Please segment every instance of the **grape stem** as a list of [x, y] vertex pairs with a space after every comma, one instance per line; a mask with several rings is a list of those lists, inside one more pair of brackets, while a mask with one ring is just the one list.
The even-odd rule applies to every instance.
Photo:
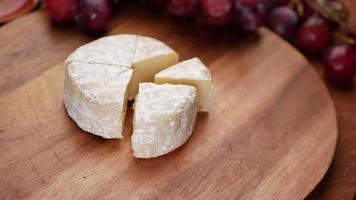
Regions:
[[335, 22], [341, 27], [343, 27], [347, 26], [348, 16], [348, 11], [345, 9], [341, 8], [338, 10], [333, 10], [329, 8], [326, 6], [326, 2], [328, 2], [328, 0], [309, 0], [311, 1], [306, 1], [316, 12], [322, 16]]

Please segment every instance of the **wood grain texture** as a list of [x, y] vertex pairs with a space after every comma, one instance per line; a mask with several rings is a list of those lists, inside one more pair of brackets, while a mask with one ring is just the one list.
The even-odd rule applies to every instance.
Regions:
[[[209, 66], [215, 83], [214, 106], [209, 114], [199, 114], [196, 128], [191, 139], [182, 147], [166, 156], [147, 160], [132, 158], [130, 145], [132, 110], [128, 111], [123, 140], [105, 140], [83, 132], [67, 116], [63, 104], [63, 60], [75, 47], [89, 40], [73, 30], [58, 31], [50, 26], [44, 14], [40, 11], [6, 25], [0, 31], [0, 39], [8, 45], [1, 49], [0, 98], [0, 199], [113, 199], [297, 199], [302, 199], [311, 191], [324, 175], [332, 159], [336, 142], [337, 132], [335, 113], [330, 97], [320, 79], [305, 58], [279, 38], [265, 29], [261, 30], [261, 37], [251, 36], [236, 37], [236, 32], [216, 32], [203, 27], [191, 28], [191, 24], [178, 24], [163, 16], [153, 16], [148, 12], [137, 12], [143, 8], [128, 8], [113, 24], [111, 34], [122, 33], [136, 33], [154, 37], [163, 41], [178, 51], [183, 59], [198, 56]], [[15, 40], [11, 37], [16, 31], [23, 36]], [[7, 57], [21, 51], [17, 59]], [[37, 32], [37, 36], [38, 42], [32, 39]], [[20, 25], [24, 30], [18, 30]]]

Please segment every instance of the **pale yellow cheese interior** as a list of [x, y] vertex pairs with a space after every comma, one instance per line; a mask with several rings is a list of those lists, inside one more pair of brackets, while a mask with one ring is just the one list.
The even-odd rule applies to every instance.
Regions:
[[155, 83], [161, 84], [165, 83], [176, 84], [181, 84], [195, 86], [198, 92], [198, 111], [208, 112], [212, 104], [213, 88], [212, 78], [210, 73], [207, 67], [197, 58], [193, 58], [179, 63], [164, 70], [160, 72], [155, 75]]
[[144, 82], [153, 82], [155, 74], [165, 69], [170, 66], [175, 65], [178, 61], [178, 56], [175, 52], [170, 54], [161, 56], [158, 56], [151, 58], [143, 60], [137, 62], [132, 64], [133, 70], [133, 75], [130, 83], [128, 93], [129, 91], [128, 98], [129, 100], [133, 100], [138, 92], [138, 87], [139, 83]]

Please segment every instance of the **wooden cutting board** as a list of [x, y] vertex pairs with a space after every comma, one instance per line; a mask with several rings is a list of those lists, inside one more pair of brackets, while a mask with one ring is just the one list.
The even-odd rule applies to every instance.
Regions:
[[215, 83], [214, 106], [208, 114], [200, 113], [191, 139], [184, 145], [168, 155], [153, 159], [136, 159], [132, 157], [130, 139], [132, 128], [132, 109], [128, 109], [123, 140], [106, 140], [81, 131], [68, 116], [63, 105], [63, 61], [76, 47], [90, 40], [74, 29], [59, 29], [52, 26], [42, 10], [3, 26], [0, 30], [1, 49], [0, 80], [0, 199], [303, 199], [323, 177], [332, 159], [337, 139], [337, 126], [334, 108], [328, 93], [320, 78], [303, 56], [281, 39], [266, 29], [260, 30], [260, 37], [244, 35], [233, 30], [217, 31], [201, 26], [196, 27], [192, 24], [178, 23], [165, 15], [152, 15], [150, 11], [135, 7], [126, 9], [115, 19], [110, 34], [133, 33], [156, 37], [171, 46], [185, 59], [197, 56], [209, 66]]

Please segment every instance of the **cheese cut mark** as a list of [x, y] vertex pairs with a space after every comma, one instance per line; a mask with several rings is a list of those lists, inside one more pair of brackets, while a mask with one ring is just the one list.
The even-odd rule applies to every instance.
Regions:
[[208, 68], [197, 58], [193, 58], [179, 63], [164, 70], [160, 72], [155, 75], [155, 83], [161, 84], [165, 83], [178, 84], [182, 84], [191, 85], [197, 88], [198, 94], [198, 111], [208, 112], [212, 104], [213, 88], [212, 78]]
[[68, 114], [76, 123], [80, 128], [86, 131], [105, 138], [122, 138], [122, 130], [126, 111], [127, 97], [127, 90], [133, 70], [113, 65], [97, 64], [81, 62], [71, 62], [67, 66], [64, 84], [64, 103]]
[[148, 158], [155, 157], [169, 153], [183, 144], [188, 140], [192, 133], [194, 128], [197, 114], [197, 92], [195, 87], [184, 85], [180, 85], [164, 84], [160, 85], [152, 83], [139, 83], [139, 92], [135, 100], [134, 109], [133, 130], [132, 141], [133, 155], [138, 158]]
[[144, 82], [154, 82], [154, 75], [159, 72], [166, 68], [175, 64], [178, 62], [178, 55], [175, 51], [170, 48], [165, 44], [157, 40], [148, 37], [138, 36], [137, 39], [136, 49], [132, 65], [134, 71], [129, 90], [128, 98], [130, 100], [134, 99], [138, 91], [138, 87], [139, 83]]
[[80, 47], [71, 54], [65, 62], [67, 67], [65, 76], [64, 101], [65, 106], [70, 117], [76, 122], [79, 127], [88, 132], [107, 138], [122, 138], [122, 130], [125, 117], [126, 107], [128, 96], [132, 99], [135, 97], [139, 83], [145, 81], [153, 81], [155, 73], [165, 68], [178, 62], [178, 55], [173, 50], [163, 43], [155, 39], [136, 35], [124, 34], [104, 37]]

